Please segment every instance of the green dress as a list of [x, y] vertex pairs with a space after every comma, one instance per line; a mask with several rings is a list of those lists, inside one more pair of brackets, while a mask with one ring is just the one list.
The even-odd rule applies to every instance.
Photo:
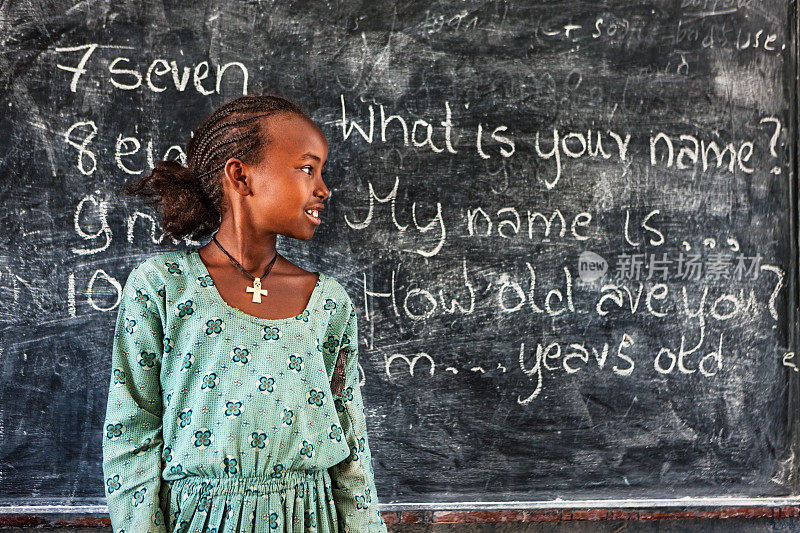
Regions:
[[275, 320], [255, 317], [224, 303], [196, 249], [161, 253], [144, 260], [131, 271], [123, 290], [115, 326], [111, 375], [102, 443], [105, 491], [113, 529], [116, 533], [173, 532], [387, 532], [386, 525], [379, 512], [359, 378], [357, 316], [352, 300], [336, 280], [320, 272], [307, 308], [298, 316]]

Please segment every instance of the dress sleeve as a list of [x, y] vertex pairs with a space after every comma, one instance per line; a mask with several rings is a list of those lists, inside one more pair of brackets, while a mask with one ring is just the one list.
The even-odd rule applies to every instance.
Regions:
[[163, 440], [162, 435], [162, 407], [160, 379], [161, 360], [163, 353], [163, 327], [154, 291], [136, 267], [130, 274], [124, 286], [116, 320], [112, 352], [112, 368], [102, 440], [103, 466], [106, 498], [113, 531], [166, 533], [165, 517], [160, 500]]
[[[335, 405], [343, 431], [351, 453], [346, 459], [328, 469], [332, 482], [332, 491], [340, 528], [344, 533], [387, 533], [387, 527], [378, 510], [378, 500], [375, 487], [371, 455], [367, 436], [365, 416], [359, 381], [357, 318], [354, 307], [350, 305], [350, 315], [341, 338], [335, 367], [333, 380], [339, 384], [333, 384], [332, 391]], [[341, 379], [337, 379], [336, 373], [342, 374]]]

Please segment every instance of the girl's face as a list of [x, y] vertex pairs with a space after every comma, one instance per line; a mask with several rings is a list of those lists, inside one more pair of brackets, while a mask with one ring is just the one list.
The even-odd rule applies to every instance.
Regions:
[[322, 205], [330, 193], [322, 178], [322, 171], [327, 161], [328, 144], [320, 129], [315, 124], [294, 114], [283, 113], [266, 118], [270, 141], [261, 161], [257, 166], [243, 165], [238, 172], [234, 166], [232, 174], [227, 180], [238, 194], [230, 194], [232, 204], [240, 204], [234, 210], [235, 219], [241, 223], [249, 225], [256, 239], [272, 234], [280, 234], [301, 240], [310, 240], [318, 224], [305, 210], [312, 207], [318, 211], [318, 219], [324, 223]]

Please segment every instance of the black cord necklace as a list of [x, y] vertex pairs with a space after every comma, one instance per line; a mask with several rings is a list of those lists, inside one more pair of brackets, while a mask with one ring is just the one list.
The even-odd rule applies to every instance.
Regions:
[[264, 275], [260, 277], [256, 277], [248, 271], [222, 247], [216, 239], [215, 235], [211, 237], [215, 243], [235, 265], [239, 267], [253, 282], [253, 287], [249, 286], [246, 288], [246, 292], [253, 292], [253, 303], [260, 303], [262, 294], [267, 297], [268, 291], [261, 288], [261, 279], [266, 277], [271, 270], [278, 256], [277, 252], [269, 264]]

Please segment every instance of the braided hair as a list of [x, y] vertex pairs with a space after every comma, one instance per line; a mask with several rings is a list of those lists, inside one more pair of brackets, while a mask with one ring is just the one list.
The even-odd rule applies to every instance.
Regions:
[[151, 197], [163, 220], [164, 232], [177, 241], [186, 237], [196, 241], [210, 235], [219, 228], [225, 209], [221, 173], [229, 158], [237, 158], [246, 164], [256, 164], [260, 162], [272, 138], [266, 126], [266, 120], [259, 119], [280, 113], [292, 113], [311, 120], [299, 106], [286, 98], [271, 94], [241, 96], [225, 103], [211, 113], [193, 134], [186, 147], [187, 167], [174, 160], [165, 160], [158, 162], [149, 174], [136, 181], [126, 184], [123, 191], [130, 195], [139, 195]]

